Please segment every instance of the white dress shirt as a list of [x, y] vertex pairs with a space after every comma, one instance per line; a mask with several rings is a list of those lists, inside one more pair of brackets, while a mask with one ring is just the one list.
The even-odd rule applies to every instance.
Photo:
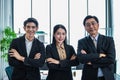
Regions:
[[27, 53], [27, 56], [29, 56], [31, 49], [33, 41], [29, 41], [26, 37], [25, 40]]

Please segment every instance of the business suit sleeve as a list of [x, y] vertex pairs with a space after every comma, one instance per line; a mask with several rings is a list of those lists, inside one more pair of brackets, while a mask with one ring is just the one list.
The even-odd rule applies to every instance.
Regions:
[[[8, 61], [11, 66], [18, 67], [23, 67], [27, 66], [32, 67], [42, 67], [44, 63], [45, 59], [45, 48], [43, 44], [35, 41], [36, 44], [34, 44], [39, 46], [33, 46], [37, 48], [33, 49], [35, 50], [33, 54], [32, 53], [31, 57], [27, 57], [25, 54], [25, 52], [20, 49], [23, 48], [19, 45], [23, 43], [19, 43], [19, 40], [15, 40], [17, 39], [14, 40], [11, 42], [10, 49], [12, 48], [17, 50], [21, 56], [25, 57], [25, 58], [24, 62], [18, 60], [12, 57], [11, 58], [8, 54]], [[41, 57], [38, 59], [34, 59], [35, 52], [36, 53], [41, 53]]]
[[[69, 48], [67, 47], [68, 48], [67, 50], [68, 50], [67, 53], [70, 53], [67, 55], [67, 59], [64, 60], [60, 60], [54, 57], [54, 59], [59, 60], [60, 61], [60, 64], [49, 64], [49, 63], [47, 63], [48, 66], [51, 69], [63, 70], [68, 68], [69, 69], [72, 66], [78, 65], [79, 63], [76, 61], [76, 59], [75, 60], [70, 60], [70, 58], [73, 54], [75, 54], [75, 52], [74, 50], [73, 47], [69, 47]], [[53, 58], [53, 55], [54, 53], [53, 52], [55, 52], [53, 51], [53, 52], [51, 51], [52, 50], [52, 47], [51, 46], [48, 46], [46, 47], [46, 56], [47, 56], [47, 58]], [[53, 54], [52, 53], [53, 53]]]
[[[85, 63], [86, 63], [90, 62], [99, 58], [99, 54], [95, 53], [90, 53], [86, 50], [88, 50], [86, 45], [88, 45], [85, 41], [85, 39], [83, 40], [84, 39], [78, 41], [77, 53], [77, 57], [79, 61], [80, 62], [84, 64]], [[88, 54], [83, 54], [82, 55], [81, 50], [85, 50], [87, 53]]]
[[[51, 54], [55, 51], [52, 51], [52, 49], [51, 45], [47, 45], [46, 48], [46, 59], [49, 58], [53, 58], [53, 55], [55, 54]], [[47, 65], [49, 69], [58, 69], [59, 70], [60, 69], [60, 65], [58, 64], [48, 63], [47, 61]]]
[[115, 47], [113, 38], [109, 37], [106, 38], [106, 43], [105, 41], [104, 46], [101, 47], [101, 52], [105, 53], [106, 55], [107, 56], [103, 58], [99, 58], [98, 60], [91, 62], [94, 64], [98, 66], [98, 67], [102, 67], [107, 66], [111, 64], [114, 64], [115, 62]]
[[42, 67], [44, 65], [45, 59], [45, 48], [43, 44], [44, 43], [39, 43], [35, 45], [39, 45], [35, 48], [39, 47], [37, 48], [39, 48], [37, 53], [40, 53], [41, 55], [39, 59], [29, 58], [30, 57], [25, 57], [24, 64], [25, 65], [27, 65], [33, 67]]
[[[10, 57], [9, 52], [8, 50], [8, 61], [9, 65], [16, 67], [23, 67], [24, 66], [23, 62], [22, 62], [18, 60], [13, 57]], [[10, 46], [9, 50], [13, 48], [14, 49], [18, 50], [17, 43], [17, 39], [13, 39], [10, 45]]]
[[63, 60], [60, 61], [60, 66], [63, 67], [76, 66], [80, 63], [79, 62], [77, 58], [77, 57], [73, 60], [70, 60], [70, 59], [72, 56], [73, 55], [77, 56], [76, 53], [73, 47], [69, 45], [68, 46], [67, 48], [69, 48], [65, 50], [67, 51], [69, 55], [68, 55], [67, 59]]

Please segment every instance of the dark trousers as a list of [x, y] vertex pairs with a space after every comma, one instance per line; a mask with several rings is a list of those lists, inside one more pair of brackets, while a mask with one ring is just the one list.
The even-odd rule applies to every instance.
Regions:
[[98, 77], [98, 80], [105, 80], [105, 78], [103, 77]]

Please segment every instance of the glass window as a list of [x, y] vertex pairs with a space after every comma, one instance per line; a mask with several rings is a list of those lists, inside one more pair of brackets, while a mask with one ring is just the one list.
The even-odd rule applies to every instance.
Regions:
[[120, 75], [120, 68], [118, 67], [120, 64], [120, 57], [119, 59], [120, 55], [119, 52], [120, 54], [120, 48], [119, 50], [120, 46], [120, 41], [119, 43], [120, 39], [119, 35], [120, 29], [119, 30], [120, 24], [120, 10], [117, 8], [120, 7], [119, 2], [120, 4], [120, 0], [113, 0], [113, 21], [114, 33], [113, 31], [114, 35], [113, 34], [115, 42], [116, 49], [116, 53], [117, 67], [116, 65], [117, 69], [117, 72], [116, 73]]
[[79, 39], [85, 36], [85, 32], [83, 24], [83, 20], [84, 18], [87, 14], [87, 9], [86, 11], [87, 7], [86, 0], [70, 0], [70, 44], [74, 46], [75, 50], [77, 50], [77, 46], [78, 42]]
[[29, 17], [31, 17], [31, 1], [29, 0], [14, 0], [14, 29], [17, 34], [19, 31], [19, 29], [21, 33], [24, 33], [23, 26], [23, 24], [24, 20], [25, 20]]
[[105, 0], [88, 0], [88, 14], [97, 16], [99, 20], [99, 23], [100, 27], [99, 32], [105, 35], [105, 30], [106, 26], [105, 22], [106, 24], [105, 14], [106, 16], [105, 11]]
[[42, 37], [43, 35], [44, 39], [44, 42], [48, 44], [49, 44], [50, 40], [50, 33], [49, 35], [50, 31], [50, 27], [49, 29], [50, 25], [49, 26], [50, 21], [50, 18], [49, 13], [50, 15], [49, 10], [49, 0], [33, 0], [32, 3], [32, 16], [38, 20], [39, 22], [39, 30], [37, 31], [41, 31], [45, 33], [44, 34], [40, 34], [38, 35]]
[[[51, 42], [52, 42], [52, 33], [53, 27], [57, 24], [62, 24], [66, 26], [67, 32], [68, 43], [72, 44], [75, 48], [77, 47], [77, 43], [78, 39], [79, 39], [85, 36], [85, 31], [82, 23], [84, 18], [87, 14], [88, 13], [92, 15], [96, 15], [99, 19], [100, 23], [100, 32], [105, 33], [105, 4], [104, 6], [105, 2], [104, 0], [97, 0], [99, 1], [93, 0], [89, 0], [88, 5], [87, 4], [87, 1], [85, 0], [76, 0], [72, 1], [60, 0], [48, 0], [50, 1], [42, 0], [32, 0], [32, 2], [31, 4], [31, 0], [15, 0], [14, 3], [14, 28], [16, 33], [18, 33], [20, 28], [21, 33], [24, 33], [23, 26], [23, 21], [27, 18], [32, 16], [33, 17], [37, 18], [39, 22], [39, 31], [45, 31], [43, 32], [47, 33], [46, 39], [45, 39], [48, 44]], [[89, 7], [87, 9], [87, 5]], [[103, 13], [98, 13], [101, 12]], [[101, 6], [102, 4], [103, 6]], [[96, 6], [98, 7], [95, 7]]]
[[[51, 34], [53, 34], [53, 27], [57, 24], [63, 24], [66, 28], [68, 32], [68, 0], [51, 0], [51, 16], [50, 14], [51, 18]], [[51, 40], [52, 42], [52, 38], [51, 36]], [[69, 38], [68, 37], [68, 39], [69, 39]]]

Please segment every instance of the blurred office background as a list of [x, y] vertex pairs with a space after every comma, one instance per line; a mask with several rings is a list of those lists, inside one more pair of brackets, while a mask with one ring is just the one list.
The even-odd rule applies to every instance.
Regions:
[[[115, 41], [116, 51], [116, 58], [115, 73], [118, 75], [120, 75], [120, 67], [119, 69], [120, 63], [120, 48], [119, 50], [120, 44], [120, 34], [119, 36], [120, 28], [119, 30], [120, 24], [120, 11], [119, 6], [120, 0], [0, 0], [0, 40], [2, 37], [2, 31], [7, 27], [5, 26], [10, 26], [12, 30], [14, 30], [17, 35], [19, 35], [24, 34], [23, 25], [23, 21], [29, 17], [33, 17], [37, 19], [39, 22], [39, 33], [36, 35], [38, 38], [41, 37], [40, 40], [41, 40], [41, 38], [45, 45], [50, 44], [52, 41], [52, 33], [53, 27], [57, 24], [62, 24], [66, 26], [67, 32], [67, 38], [68, 44], [70, 44], [74, 46], [75, 50], [77, 50], [77, 41], [88, 34], [85, 32], [83, 24], [83, 20], [86, 15], [94, 15], [98, 17], [100, 23], [100, 27], [99, 32], [102, 34], [113, 37]], [[4, 78], [6, 75], [5, 71], [5, 67], [8, 66], [7, 62], [5, 62], [3, 58], [0, 58], [0, 80], [4, 79]], [[2, 54], [0, 50], [0, 55], [2, 55]]]

